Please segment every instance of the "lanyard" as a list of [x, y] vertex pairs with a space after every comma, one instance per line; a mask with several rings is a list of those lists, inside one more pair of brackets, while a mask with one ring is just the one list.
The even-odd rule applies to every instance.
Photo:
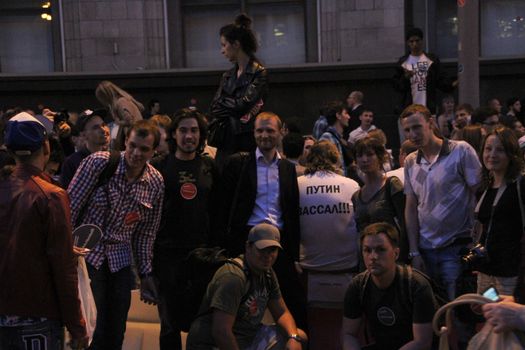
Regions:
[[[487, 232], [485, 240], [485, 248], [486, 248], [489, 236], [490, 233], [492, 228], [493, 218], [496, 206], [498, 203], [503, 193], [507, 187], [507, 183], [503, 182], [501, 186], [498, 189], [495, 197], [492, 204], [491, 210]], [[488, 190], [485, 190], [477, 204], [475, 210], [475, 216], [477, 217], [479, 210]]]

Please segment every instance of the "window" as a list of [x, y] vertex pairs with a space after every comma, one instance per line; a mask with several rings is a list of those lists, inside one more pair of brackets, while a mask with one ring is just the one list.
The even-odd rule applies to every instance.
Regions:
[[[0, 72], [5, 73], [30, 73], [51, 72], [55, 70], [53, 43], [53, 23], [58, 19], [52, 17], [51, 4], [45, 1], [19, 0], [21, 1], [2, 1], [0, 4], [0, 43]], [[44, 4], [46, 8], [42, 7]]]
[[525, 55], [525, 45], [523, 45], [525, 38], [525, 3], [521, 0], [487, 0], [480, 2], [481, 20], [481, 27], [480, 31], [481, 39], [481, 57], [515, 56], [519, 55], [521, 56]]
[[278, 1], [244, 0], [190, 1], [182, 1], [183, 32], [185, 57], [184, 62], [185, 67], [203, 67], [224, 68], [231, 65], [220, 54], [219, 31], [222, 26], [232, 22], [239, 13], [244, 10], [253, 20], [253, 28], [257, 35], [259, 46], [256, 56], [266, 64], [281, 64], [304, 63], [306, 59], [305, 38], [304, 9], [303, 1]]
[[[525, 47], [523, 43], [525, 39], [525, 2], [521, 0], [484, 0], [479, 2], [480, 44], [480, 56], [486, 58], [509, 57], [518, 56], [522, 58], [525, 54]], [[428, 51], [436, 53], [442, 58], [457, 58], [458, 24], [456, 0], [413, 0], [408, 2], [410, 16], [407, 21], [407, 25], [412, 25], [420, 27], [426, 32]]]

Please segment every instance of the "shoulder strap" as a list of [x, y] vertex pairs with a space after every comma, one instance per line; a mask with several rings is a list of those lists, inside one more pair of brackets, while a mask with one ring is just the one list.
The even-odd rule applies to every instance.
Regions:
[[520, 209], [521, 215], [522, 225], [522, 229], [525, 233], [525, 210], [522, 196], [521, 191], [521, 182], [523, 178], [521, 174], [517, 179], [516, 181], [517, 185], [517, 191]]
[[104, 169], [99, 176], [95, 189], [108, 183], [110, 179], [115, 173], [118, 167], [120, 160], [120, 156], [121, 156], [120, 152], [113, 150], [111, 150], [109, 159]]
[[81, 209], [79, 210], [79, 214], [76, 221], [75, 226], [79, 226], [89, 204], [91, 197], [96, 189], [107, 184], [116, 171], [118, 167], [120, 160], [120, 152], [115, 150], [111, 150], [110, 155], [108, 161], [99, 176], [94, 188], [93, 188], [89, 194], [88, 199]]
[[359, 299], [360, 297], [360, 302], [361, 306], [363, 305], [365, 290], [369, 282], [370, 276], [370, 272], [367, 270], [365, 270], [365, 274], [361, 282], [360, 294]]
[[[241, 259], [237, 257], [238, 258], [231, 258], [225, 261], [228, 263], [234, 265], [243, 271], [247, 279], [246, 287], [243, 293], [243, 297], [241, 299], [241, 303], [245, 301], [251, 286], [251, 274], [249, 270], [244, 264], [244, 263], [243, 259]], [[267, 282], [271, 282], [271, 272], [269, 272], [264, 274]]]
[[387, 201], [390, 203], [388, 204], [392, 204], [391, 189], [391, 181], [392, 177], [387, 177], [385, 183], [385, 189]]

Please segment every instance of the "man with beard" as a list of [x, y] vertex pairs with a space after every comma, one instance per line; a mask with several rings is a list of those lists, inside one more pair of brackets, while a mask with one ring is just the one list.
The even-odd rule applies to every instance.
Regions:
[[152, 163], [162, 174], [165, 184], [165, 202], [161, 224], [154, 246], [154, 272], [160, 283], [159, 288], [160, 302], [158, 306], [161, 319], [160, 349], [181, 349], [180, 331], [188, 320], [184, 319], [182, 294], [184, 290], [184, 270], [183, 261], [190, 251], [200, 246], [207, 245], [210, 241], [210, 219], [216, 206], [212, 205], [212, 194], [217, 182], [218, 172], [212, 159], [201, 154], [205, 146], [206, 124], [204, 117], [200, 112], [188, 109], [180, 109], [175, 115], [172, 123], [168, 130], [168, 134], [171, 150], [169, 154], [155, 159]]

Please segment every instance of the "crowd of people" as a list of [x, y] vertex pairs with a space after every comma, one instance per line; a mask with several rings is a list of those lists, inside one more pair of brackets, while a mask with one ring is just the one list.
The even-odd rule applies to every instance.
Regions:
[[[198, 314], [189, 329], [187, 349], [257, 349], [261, 348], [290, 349], [431, 349], [433, 340], [431, 322], [437, 307], [434, 283], [441, 287], [449, 301], [465, 292], [463, 279], [477, 279], [470, 291], [480, 293], [492, 286], [507, 298], [502, 302], [485, 306], [483, 312], [496, 331], [525, 328], [525, 285], [524, 194], [524, 117], [519, 98], [510, 98], [505, 115], [497, 98], [476, 109], [467, 103], [456, 105], [453, 95], [444, 96], [439, 112], [436, 89], [449, 94], [457, 83], [442, 73], [437, 56], [422, 51], [423, 32], [415, 27], [407, 33], [408, 54], [400, 58], [393, 84], [404, 100], [399, 106], [399, 130], [403, 144], [395, 158], [384, 131], [374, 126], [374, 113], [361, 91], [352, 91], [345, 101], [334, 100], [322, 106], [311, 136], [264, 107], [269, 91], [266, 69], [256, 57], [257, 43], [249, 17], [241, 15], [220, 30], [221, 51], [234, 67], [224, 73], [207, 115], [190, 105], [171, 114], [162, 114], [159, 100], [151, 100], [146, 108], [131, 95], [111, 82], [101, 81], [94, 93], [103, 108], [89, 108], [78, 114], [60, 111], [14, 108], [3, 112], [0, 157], [0, 349], [60, 348], [63, 324], [71, 334], [71, 348], [121, 349], [123, 342], [132, 289], [139, 288], [142, 301], [157, 305], [161, 321], [160, 349], [182, 349], [186, 256], [198, 247], [221, 246], [232, 259], [220, 267], [209, 284]], [[76, 258], [84, 256], [98, 315], [92, 340], [87, 334], [78, 295]], [[89, 250], [74, 246], [71, 230], [87, 223], [101, 228], [102, 238]], [[277, 325], [261, 325], [266, 309]]]

